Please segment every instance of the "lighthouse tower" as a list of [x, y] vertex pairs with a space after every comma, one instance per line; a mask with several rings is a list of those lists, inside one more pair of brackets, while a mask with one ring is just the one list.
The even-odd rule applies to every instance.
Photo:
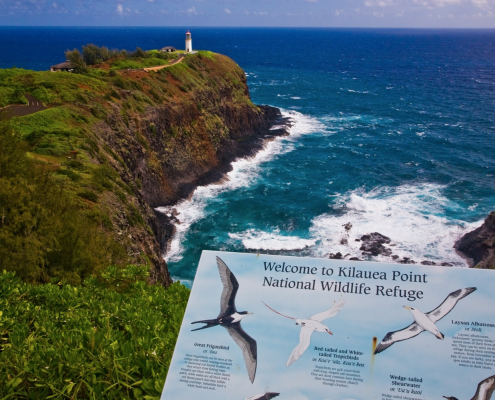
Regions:
[[191, 34], [188, 29], [186, 34], [185, 45], [185, 51], [189, 53], [192, 52], [192, 41]]

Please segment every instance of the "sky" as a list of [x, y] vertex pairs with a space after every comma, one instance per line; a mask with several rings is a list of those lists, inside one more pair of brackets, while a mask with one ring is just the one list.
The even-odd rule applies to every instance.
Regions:
[[495, 28], [495, 0], [0, 0], [0, 26], [176, 26], [281, 27], [342, 27], [423, 28]]

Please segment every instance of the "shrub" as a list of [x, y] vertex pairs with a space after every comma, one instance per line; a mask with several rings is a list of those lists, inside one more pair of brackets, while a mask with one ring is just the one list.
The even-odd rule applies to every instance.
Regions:
[[95, 203], [98, 201], [98, 197], [97, 194], [90, 190], [85, 190], [78, 192], [77, 195], [82, 198], [93, 202]]
[[167, 289], [146, 284], [147, 268], [140, 266], [129, 266], [123, 269], [112, 267], [104, 271], [99, 278], [94, 277], [88, 278], [78, 287], [66, 284], [57, 278], [45, 285], [32, 285], [24, 283], [12, 272], [0, 272], [0, 383], [0, 398], [31, 399], [60, 398], [87, 399], [158, 399], [162, 390], [190, 291], [179, 283], [174, 283]]

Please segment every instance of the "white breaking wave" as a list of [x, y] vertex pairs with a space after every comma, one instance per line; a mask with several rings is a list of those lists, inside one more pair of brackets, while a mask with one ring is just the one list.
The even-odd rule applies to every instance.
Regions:
[[171, 216], [174, 212], [180, 223], [175, 225], [176, 230], [165, 255], [165, 260], [175, 262], [180, 260], [185, 249], [182, 244], [189, 229], [193, 223], [207, 217], [205, 210], [207, 205], [222, 192], [235, 190], [242, 187], [247, 187], [253, 184], [259, 176], [261, 164], [268, 162], [274, 158], [292, 151], [295, 149], [298, 136], [320, 130], [324, 126], [315, 119], [295, 111], [282, 111], [283, 117], [288, 117], [293, 120], [293, 124], [289, 129], [290, 136], [277, 137], [273, 140], [266, 143], [264, 148], [253, 157], [238, 160], [232, 163], [233, 170], [227, 174], [226, 178], [221, 183], [198, 187], [190, 198], [184, 200], [173, 206], [156, 208], [156, 210]]
[[264, 232], [259, 230], [251, 229], [241, 233], [229, 233], [229, 237], [235, 240], [240, 240], [246, 249], [255, 250], [270, 250], [274, 251], [289, 250], [301, 250], [315, 245], [316, 239], [303, 239], [296, 236], [285, 236], [280, 234], [278, 230], [271, 232]]
[[[357, 190], [342, 196], [333, 207], [340, 212], [320, 215], [313, 220], [309, 236], [318, 241], [318, 248], [315, 248], [315, 256], [322, 257], [329, 253], [341, 252], [345, 256], [362, 258], [361, 242], [357, 241], [362, 235], [377, 232], [389, 237], [393, 246], [389, 246], [393, 253], [401, 258], [408, 257], [418, 262], [426, 260], [437, 262], [448, 262], [461, 266], [466, 266], [465, 260], [458, 255], [453, 248], [455, 241], [464, 234], [478, 227], [483, 222], [469, 223], [458, 220], [451, 220], [443, 217], [445, 210], [457, 207], [457, 205], [441, 195], [442, 186], [431, 184], [418, 186], [406, 185], [395, 188], [380, 188], [367, 192]], [[392, 257], [378, 256], [375, 260], [393, 262]], [[343, 226], [351, 222], [352, 227], [348, 232]]]

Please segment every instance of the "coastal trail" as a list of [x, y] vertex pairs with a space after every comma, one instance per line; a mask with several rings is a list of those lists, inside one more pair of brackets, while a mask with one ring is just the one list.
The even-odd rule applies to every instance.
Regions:
[[167, 65], [163, 65], [155, 67], [142, 68], [147, 72], [152, 71], [156, 71], [175, 65], [179, 63], [184, 59], [185, 55], [183, 53], [178, 59], [174, 60], [173, 61], [173, 62]]

